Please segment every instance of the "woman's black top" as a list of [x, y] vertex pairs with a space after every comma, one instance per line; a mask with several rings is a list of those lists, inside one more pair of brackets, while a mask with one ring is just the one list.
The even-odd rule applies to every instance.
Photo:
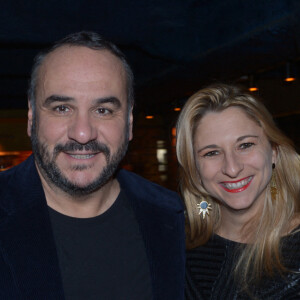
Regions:
[[[232, 271], [240, 251], [243, 249], [243, 245], [223, 238], [215, 234], [206, 244], [197, 248], [187, 251], [186, 289], [185, 294], [187, 300], [203, 300], [212, 299], [219, 300], [252, 299], [247, 293], [238, 292], [238, 279], [234, 282]], [[266, 277], [260, 285], [255, 287], [250, 287], [253, 299], [276, 300], [284, 299], [285, 300], [300, 299], [300, 231], [283, 238], [281, 242], [283, 263], [289, 269], [295, 272], [290, 272], [283, 275], [278, 274], [271, 278]]]

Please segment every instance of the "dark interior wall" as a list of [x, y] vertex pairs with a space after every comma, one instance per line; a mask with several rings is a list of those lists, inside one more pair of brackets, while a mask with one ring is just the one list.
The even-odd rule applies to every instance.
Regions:
[[[300, 149], [299, 135], [297, 131], [300, 109], [300, 81], [298, 76], [296, 81], [288, 85], [283, 81], [286, 62], [290, 60], [299, 76], [300, 48], [300, 1], [296, 0], [201, 0], [197, 1], [191, 0], [182, 1], [156, 0], [144, 1], [136, 0], [100, 1], [85, 1], [81, 0], [61, 1], [12, 0], [0, 2], [0, 151], [30, 151], [30, 142], [26, 132], [27, 86], [33, 58], [41, 49], [69, 33], [81, 30], [92, 30], [100, 33], [117, 44], [126, 54], [136, 76], [135, 135], [124, 165], [152, 180], [172, 188], [176, 188], [176, 160], [172, 129], [177, 115], [172, 110], [176, 104], [182, 105], [187, 98], [204, 86], [215, 81], [237, 82], [248, 85], [250, 76], [255, 75], [260, 93], [267, 107], [276, 118], [277, 125], [295, 142], [298, 150]], [[167, 166], [157, 160], [157, 150], [166, 149]], [[148, 112], [154, 115], [153, 121], [143, 119]]]

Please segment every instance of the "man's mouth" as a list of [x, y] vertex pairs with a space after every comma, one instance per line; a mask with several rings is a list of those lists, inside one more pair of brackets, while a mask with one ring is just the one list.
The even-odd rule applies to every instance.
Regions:
[[73, 154], [69, 154], [70, 156], [76, 159], [89, 159], [95, 156], [95, 154], [75, 154], [77, 155]]
[[253, 178], [253, 176], [249, 176], [238, 181], [234, 181], [228, 182], [230, 181], [222, 182], [220, 183], [223, 189], [227, 191], [228, 192], [234, 193], [241, 192], [248, 188]]
[[66, 154], [70, 157], [78, 160], [85, 160], [90, 159], [94, 157], [99, 153], [97, 152], [89, 153], [85, 152], [85, 153], [64, 152]]

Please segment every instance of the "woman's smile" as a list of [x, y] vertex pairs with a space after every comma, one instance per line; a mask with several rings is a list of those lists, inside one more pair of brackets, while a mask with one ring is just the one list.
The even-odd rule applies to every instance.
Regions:
[[252, 181], [253, 177], [254, 176], [249, 176], [249, 177], [236, 181], [225, 181], [220, 183], [224, 190], [228, 192], [235, 193], [241, 192], [247, 189], [250, 185]]

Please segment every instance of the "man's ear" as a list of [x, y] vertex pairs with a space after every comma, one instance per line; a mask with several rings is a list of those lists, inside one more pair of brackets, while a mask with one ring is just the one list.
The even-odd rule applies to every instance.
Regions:
[[129, 121], [128, 119], [129, 125], [129, 130], [128, 128], [129, 132], [129, 141], [131, 141], [133, 137], [133, 113], [131, 108], [129, 115]]
[[33, 112], [31, 102], [32, 101], [28, 100], [28, 117], [27, 132], [28, 136], [31, 137], [31, 133], [33, 118]]

